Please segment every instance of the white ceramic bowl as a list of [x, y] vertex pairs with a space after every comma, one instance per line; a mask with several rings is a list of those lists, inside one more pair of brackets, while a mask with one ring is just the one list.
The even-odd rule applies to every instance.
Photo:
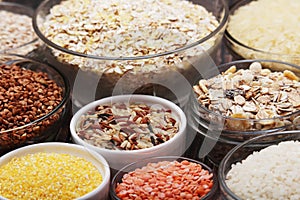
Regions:
[[[31, 154], [40, 152], [57, 153], [66, 153], [74, 156], [81, 157], [94, 164], [101, 174], [103, 179], [101, 184], [97, 188], [91, 192], [77, 199], [88, 200], [97, 200], [101, 199], [106, 200], [109, 196], [110, 174], [110, 170], [107, 162], [102, 156], [95, 152], [89, 149], [87, 149], [82, 146], [74, 144], [55, 142], [49, 142], [47, 143], [43, 143], [35, 144], [20, 148], [12, 151], [6, 154], [0, 158], [0, 166], [5, 164], [9, 162], [12, 158], [26, 156], [24, 155]], [[0, 199], [6, 199], [0, 196]]]
[[[186, 139], [186, 130], [187, 122], [186, 117], [183, 111], [177, 105], [170, 101], [161, 98], [148, 95], [119, 95], [115, 96], [109, 97], [92, 102], [81, 108], [73, 117], [70, 124], [70, 128], [73, 141], [78, 144], [82, 145], [88, 148], [96, 151], [102, 155], [108, 162], [112, 170], [119, 170], [126, 165], [144, 159], [151, 157], [160, 156], [182, 156], [186, 149], [185, 141]], [[81, 116], [88, 111], [93, 110], [96, 106], [104, 104], [118, 103], [119, 102], [143, 103], [150, 106], [155, 105], [159, 105], [171, 110], [173, 114], [179, 123], [179, 129], [175, 136], [169, 140], [159, 145], [148, 148], [136, 150], [113, 150], [97, 147], [87, 143], [80, 138], [76, 132], [76, 125]]]

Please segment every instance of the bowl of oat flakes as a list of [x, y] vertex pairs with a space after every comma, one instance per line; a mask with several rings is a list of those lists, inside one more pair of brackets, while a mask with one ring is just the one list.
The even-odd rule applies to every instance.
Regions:
[[298, 21], [300, 15], [298, 11], [300, 8], [300, 2], [291, 0], [260, 0], [256, 1], [252, 0], [242, 0], [235, 4], [230, 10], [227, 28], [225, 32], [226, 43], [233, 55], [240, 58], [241, 57], [247, 59], [268, 59], [279, 60], [300, 65], [299, 35], [298, 31], [300, 28]]
[[46, 0], [38, 7], [33, 20], [34, 28], [37, 34], [45, 44], [45, 56], [49, 62], [67, 74], [75, 92], [72, 94], [75, 102], [80, 107], [94, 99], [89, 99], [90, 95], [99, 99], [123, 91], [117, 94], [132, 94], [133, 92], [143, 94], [154, 94], [180, 103], [185, 102], [191, 84], [196, 78], [196, 74], [208, 63], [214, 63], [215, 55], [222, 38], [227, 20], [228, 12], [227, 4], [224, 0], [201, 1], [195, 2], [184, 0], [178, 0], [172, 1], [168, 0], [150, 1], [118, 0], [105, 2], [92, 0], [82, 1], [68, 0], [64, 1], [58, 0], [54, 1]]
[[[36, 143], [55, 140], [65, 115], [65, 109], [69, 96], [70, 88], [67, 79], [59, 72], [50, 66], [21, 56], [5, 54], [0, 54], [0, 75], [1, 73], [0, 87], [0, 155], [19, 147]], [[5, 61], [2, 61], [3, 56]]]
[[34, 11], [33, 9], [20, 4], [8, 2], [0, 2], [0, 9], [1, 27], [0, 33], [1, 37], [0, 44], [0, 53], [14, 53], [22, 55], [26, 55], [33, 50], [38, 47], [38, 38], [33, 29], [32, 22], [32, 18]]
[[227, 150], [244, 141], [252, 138], [256, 136], [286, 130], [295, 130], [300, 128], [299, 124], [300, 116], [300, 96], [299, 67], [293, 64], [286, 63], [281, 61], [267, 60], [241, 60], [224, 64], [219, 66], [218, 70], [213, 70], [206, 72], [204, 78], [200, 78], [198, 84], [194, 85], [194, 94], [191, 96], [188, 110], [189, 122], [194, 130], [204, 137], [206, 141], [213, 141], [210, 154], [213, 158], [218, 158], [216, 163], [219, 163]]
[[118, 95], [101, 99], [93, 102], [85, 106], [75, 113], [70, 124], [71, 135], [74, 142], [96, 151], [105, 157], [112, 169], [118, 170], [128, 164], [133, 162], [153, 156], [173, 155], [181, 156], [185, 151], [186, 129], [187, 123], [185, 115], [181, 109], [175, 104], [167, 100], [161, 98], [148, 95]]

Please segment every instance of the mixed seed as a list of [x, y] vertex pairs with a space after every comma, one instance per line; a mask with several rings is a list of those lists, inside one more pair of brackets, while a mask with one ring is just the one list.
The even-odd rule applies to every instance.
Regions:
[[95, 110], [87, 112], [86, 114], [82, 115], [77, 125], [76, 130], [79, 137], [90, 144], [99, 147], [114, 150], [135, 150], [149, 148], [165, 142], [171, 139], [179, 130], [179, 122], [169, 109], [166, 109], [160, 106], [150, 106], [145, 104], [133, 103], [128, 104], [122, 103], [113, 103], [115, 104], [100, 105], [95, 108]]
[[249, 66], [249, 69], [241, 69], [237, 70], [235, 66], [231, 66], [226, 72], [207, 80], [203, 79], [199, 81], [199, 84], [193, 87], [194, 91], [197, 95], [198, 102], [203, 106], [208, 109], [223, 116], [232, 118], [251, 119], [256, 120], [257, 123], [248, 123], [247, 121], [227, 120], [225, 125], [232, 130], [268, 129], [281, 126], [294, 124], [296, 127], [299, 126], [299, 114], [281, 121], [271, 120], [273, 119], [288, 116], [300, 110], [300, 85], [299, 78], [292, 71], [286, 70], [282, 72], [273, 72], [267, 68], [263, 69], [261, 63], [255, 62]]

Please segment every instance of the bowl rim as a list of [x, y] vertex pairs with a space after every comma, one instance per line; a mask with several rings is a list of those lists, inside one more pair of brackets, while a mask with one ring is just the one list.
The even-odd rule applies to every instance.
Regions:
[[[90, 148], [101, 153], [102, 152], [111, 154], [128, 155], [134, 155], [140, 153], [148, 153], [166, 147], [166, 145], [170, 145], [173, 141], [177, 139], [183, 134], [185, 134], [187, 125], [187, 119], [182, 109], [174, 103], [168, 100], [156, 96], [136, 94], [131, 95], [117, 95], [108, 97], [94, 101], [84, 106], [75, 113], [72, 118], [70, 123], [70, 127], [71, 137], [76, 139], [80, 143], [77, 143], [86, 147], [86, 148]], [[95, 146], [86, 142], [79, 137], [76, 130], [76, 126], [79, 119], [81, 115], [94, 108], [99, 105], [104, 104], [111, 102], [111, 103], [128, 102], [144, 102], [144, 100], [146, 104], [153, 103], [158, 103], [171, 109], [174, 114], [178, 116], [178, 120], [180, 123], [178, 132], [171, 138], [167, 141], [161, 144], [147, 148], [134, 150], [113, 150]]]
[[214, 36], [218, 34], [226, 25], [228, 20], [229, 13], [229, 9], [228, 4], [225, 0], [221, 0], [224, 12], [221, 21], [219, 22], [219, 26], [212, 32], [199, 40], [187, 45], [171, 51], [161, 52], [163, 53], [152, 54], [144, 56], [125, 56], [123, 57], [99, 56], [91, 54], [87, 54], [81, 53], [61, 47], [61, 46], [56, 44], [50, 40], [46, 37], [44, 35], [40, 29], [37, 20], [38, 16], [40, 12], [47, 3], [51, 1], [52, 0], [44, 0], [38, 7], [35, 11], [32, 19], [33, 27], [36, 33], [40, 39], [48, 45], [57, 50], [76, 56], [93, 59], [100, 60], [117, 60], [121, 61], [130, 60], [135, 60], [148, 59], [172, 54], [192, 48], [210, 39]]
[[[103, 156], [92, 150], [86, 148], [80, 145], [68, 143], [60, 142], [48, 142], [44, 143], [39, 143], [25, 146], [11, 151], [0, 157], [0, 163], [4, 160], [10, 160], [15, 157], [20, 157], [20, 153], [21, 154], [23, 154], [21, 156], [26, 155], [31, 153], [25, 151], [33, 150], [36, 152], [34, 153], [43, 152], [57, 152], [50, 149], [50, 151], [47, 150], [48, 147], [67, 147], [66, 153], [71, 155], [73, 155], [71, 151], [68, 150], [73, 149], [75, 153], [76, 152], [85, 152], [91, 155], [91, 157], [95, 158], [98, 162], [102, 164], [103, 168], [102, 174], [102, 181], [98, 187], [83, 196], [76, 198], [79, 199], [86, 199], [91, 197], [98, 193], [97, 192], [102, 190], [105, 186], [111, 184], [109, 183], [110, 179], [110, 171], [109, 166], [106, 160]], [[99, 168], [93, 164], [97, 169], [100, 172]], [[0, 199], [4, 198], [0, 194]], [[41, 152], [41, 148], [45, 149]], [[68, 151], [71, 153], [67, 153]]]
[[[62, 89], [66, 90], [65, 91], [61, 101], [52, 111], [33, 121], [26, 124], [25, 125], [10, 129], [4, 130], [5, 131], [0, 131], [0, 134], [23, 129], [27, 127], [31, 126], [44, 120], [45, 119], [46, 119], [54, 114], [66, 104], [69, 99], [70, 95], [70, 86], [68, 81], [64, 74], [63, 75], [60, 71], [48, 64], [39, 62], [39, 61], [31, 59], [31, 58], [22, 55], [16, 54], [4, 54], [0, 53], [0, 56], [17, 58], [13, 60], [18, 60], [38, 64], [39, 66], [43, 66], [48, 68], [55, 72], [62, 80], [64, 85]], [[9, 62], [12, 61], [12, 60], [9, 60]]]
[[[150, 163], [157, 163], [163, 161], [169, 161], [171, 162], [179, 160], [186, 160], [190, 162], [198, 164], [202, 166], [202, 168], [208, 171], [213, 175], [212, 179], [214, 183], [213, 186], [209, 192], [203, 197], [201, 199], [205, 200], [209, 198], [214, 195], [217, 191], [218, 187], [218, 182], [217, 175], [218, 175], [215, 170], [214, 170], [206, 164], [200, 161], [190, 158], [182, 156], [154, 156], [148, 158], [133, 162], [130, 163], [122, 167], [112, 178], [112, 180], [110, 184], [110, 195], [116, 199], [118, 200], [121, 199], [117, 197], [115, 192], [115, 188], [114, 186], [117, 180], [116, 180], [120, 174], [124, 172], [128, 173], [134, 170], [145, 166]], [[141, 163], [145, 163], [145, 165], [138, 166], [134, 169], [132, 170], [127, 172], [126, 168], [127, 169], [130, 168], [135, 165]]]
[[[25, 11], [26, 11], [27, 14], [22, 14], [20, 15], [25, 15], [31, 18], [31, 22], [34, 15], [34, 9], [28, 6], [21, 4], [13, 2], [6, 2], [2, 1], [1, 3], [0, 1], [0, 11], [6, 11], [6, 9], [1, 8], [6, 6], [14, 8], [14, 7], [19, 8]], [[38, 37], [36, 33], [34, 34], [36, 35], [35, 39], [32, 40], [24, 43], [12, 48], [7, 48], [0, 50], [0, 53], [4, 53], [15, 50], [19, 49], [26, 46], [34, 43], [38, 41]], [[11, 11], [7, 11], [15, 14], [20, 14]], [[31, 25], [33, 29], [32, 21], [31, 24]], [[33, 30], [34, 32], [34, 29]]]
[[[195, 92], [192, 92], [190, 97], [192, 101], [196, 102], [196, 105], [200, 107], [202, 109], [208, 113], [204, 113], [207, 114], [217, 117], [219, 119], [223, 119], [221, 120], [225, 123], [226, 120], [239, 121], [246, 121], [251, 123], [252, 122], [260, 122], [274, 120], [282, 119], [290, 117], [294, 115], [300, 114], [300, 110], [298, 110], [290, 114], [272, 118], [258, 119], [250, 119], [238, 118], [234, 118], [229, 116], [225, 116], [216, 112], [210, 110], [196, 101], [197, 97], [196, 99]], [[289, 66], [298, 69], [296, 70], [300, 70], [300, 66], [290, 63], [282, 61], [277, 60], [259, 59], [250, 59], [248, 60], [237, 60], [219, 65], [218, 68], [219, 70], [228, 67], [240, 64], [246, 64], [248, 63], [249, 65], [254, 62], [265, 63], [270, 63], [281, 64]], [[199, 117], [201, 117], [198, 112], [194, 113]], [[233, 133], [237, 131], [233, 131], [229, 130]], [[253, 133], [253, 131], [249, 131], [249, 133]]]
[[[260, 49], [248, 46], [236, 38], [228, 31], [228, 27], [230, 23], [230, 16], [240, 7], [245, 5], [242, 5], [246, 3], [249, 4], [250, 2], [254, 2], [256, 0], [242, 0], [236, 3], [229, 9], [228, 24], [227, 28], [225, 30], [225, 35], [224, 33], [225, 38], [227, 41], [231, 41], [233, 43], [249, 50], [264, 54], [269, 55], [271, 55], [279, 57], [284, 57], [289, 58], [300, 59], [300, 54], [283, 54], [275, 52], [270, 52]], [[239, 53], [235, 51], [237, 53], [240, 55]], [[227, 45], [229, 45], [228, 43]]]
[[277, 132], [258, 136], [245, 141], [237, 145], [228, 152], [222, 160], [219, 166], [218, 171], [218, 180], [220, 188], [225, 190], [227, 195], [228, 195], [235, 200], [240, 200], [240, 196], [239, 198], [227, 185], [225, 179], [226, 181], [225, 169], [225, 165], [233, 154], [238, 150], [243, 147], [254, 142], [266, 137], [278, 136], [284, 134], [300, 134], [300, 130], [292, 130], [290, 131]]

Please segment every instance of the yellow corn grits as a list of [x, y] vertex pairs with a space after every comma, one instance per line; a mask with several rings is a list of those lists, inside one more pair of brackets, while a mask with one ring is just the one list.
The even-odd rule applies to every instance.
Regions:
[[0, 167], [0, 196], [4, 197], [8, 199], [19, 200], [44, 199], [54, 200], [57, 199], [61, 200], [78, 198], [94, 190], [102, 182], [102, 178], [101, 174], [93, 164], [83, 158], [67, 154], [59, 153], [37, 153], [25, 155], [27, 156], [13, 158], [9, 163]]

